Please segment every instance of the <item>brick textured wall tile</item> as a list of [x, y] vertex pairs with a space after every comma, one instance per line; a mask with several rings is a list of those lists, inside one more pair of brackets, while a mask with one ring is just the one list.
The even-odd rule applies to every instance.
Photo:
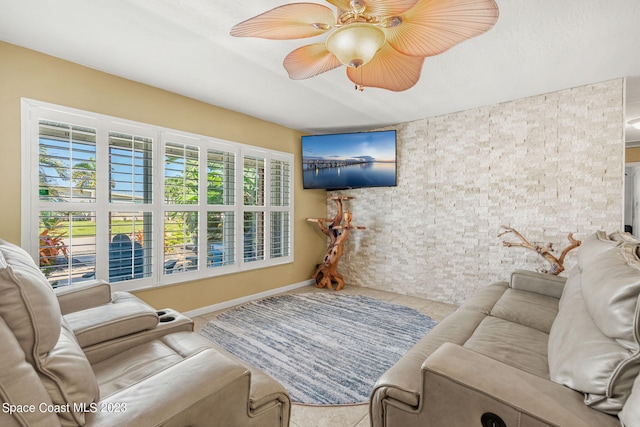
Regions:
[[[501, 241], [512, 237], [497, 238], [501, 225], [509, 225], [519, 230], [531, 241], [542, 243], [552, 242], [559, 251], [566, 246], [569, 231], [581, 239], [598, 230], [614, 231], [622, 227], [623, 191], [623, 80], [605, 82], [398, 125], [398, 186], [391, 188], [359, 189], [328, 193], [355, 196], [344, 204], [354, 214], [354, 224], [366, 226], [367, 230], [353, 232], [349, 238], [339, 269], [349, 284], [380, 289], [452, 303], [460, 304], [479, 288], [497, 280], [508, 280], [510, 272], [516, 268], [535, 269], [547, 268], [548, 264], [538, 255], [523, 248], [504, 248]], [[575, 264], [575, 251], [566, 258], [567, 270]], [[328, 217], [335, 215], [334, 202], [328, 201]]]

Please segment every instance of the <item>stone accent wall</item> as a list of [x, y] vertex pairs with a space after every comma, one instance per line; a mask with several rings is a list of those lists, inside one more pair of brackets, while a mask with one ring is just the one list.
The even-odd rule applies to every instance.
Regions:
[[[348, 241], [339, 268], [347, 283], [457, 304], [464, 302], [476, 289], [496, 280], [508, 280], [510, 272], [515, 268], [536, 269], [549, 267], [540, 256], [527, 249], [502, 247], [503, 239], [516, 240], [513, 236], [497, 237], [503, 224], [521, 231], [531, 242], [552, 242], [559, 252], [567, 245], [566, 235], [572, 231], [579, 240], [598, 230], [614, 231], [622, 228], [624, 170], [623, 129], [623, 79], [610, 81], [398, 125], [398, 186], [391, 188], [359, 189], [327, 193], [355, 196], [344, 205], [354, 214], [353, 224], [367, 226], [367, 231], [354, 231]], [[567, 271], [576, 263], [574, 250], [566, 259]], [[328, 217], [335, 214], [334, 202], [328, 201]]]

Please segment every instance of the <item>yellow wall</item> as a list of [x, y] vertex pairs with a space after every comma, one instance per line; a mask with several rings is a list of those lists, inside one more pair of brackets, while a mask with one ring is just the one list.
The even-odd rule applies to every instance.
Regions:
[[103, 114], [291, 153], [295, 157], [294, 180], [294, 228], [294, 263], [187, 283], [140, 291], [136, 294], [157, 308], [171, 307], [181, 311], [191, 310], [308, 280], [324, 254], [325, 237], [304, 218], [326, 215], [326, 192], [319, 190], [302, 190], [300, 132], [115, 76], [6, 43], [0, 41], [0, 183], [0, 238], [17, 244], [21, 242], [21, 200], [20, 169], [21, 133], [20, 100], [24, 97]]
[[640, 147], [635, 147], [631, 148], [627, 148], [625, 151], [625, 162], [627, 163], [636, 162], [640, 162]]

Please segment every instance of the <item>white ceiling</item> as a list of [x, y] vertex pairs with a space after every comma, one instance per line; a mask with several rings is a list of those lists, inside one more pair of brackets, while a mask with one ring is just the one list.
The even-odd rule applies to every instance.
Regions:
[[[282, 41], [231, 37], [228, 32], [234, 24], [290, 1], [273, 0], [0, 0], [0, 39], [103, 71], [306, 132], [321, 133], [370, 129], [478, 107], [626, 76], [640, 75], [640, 0], [497, 0], [501, 14], [495, 27], [487, 33], [463, 43], [442, 54], [425, 60], [421, 80], [410, 90], [398, 93], [372, 88], [356, 92], [342, 67], [309, 80], [290, 81], [281, 63], [288, 52], [298, 47], [321, 39]], [[640, 104], [634, 112], [627, 111], [627, 119], [640, 117]], [[640, 88], [640, 78], [633, 83]], [[640, 100], [640, 89], [635, 94]]]

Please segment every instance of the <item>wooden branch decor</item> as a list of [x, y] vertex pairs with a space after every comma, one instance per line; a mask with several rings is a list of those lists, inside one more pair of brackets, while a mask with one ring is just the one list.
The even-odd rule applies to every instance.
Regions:
[[[306, 220], [310, 222], [317, 222], [319, 229], [330, 238], [329, 245], [322, 263], [318, 265], [314, 274], [312, 277], [315, 279], [316, 287], [333, 289], [333, 282], [337, 284], [335, 290], [341, 290], [344, 285], [344, 279], [342, 275], [337, 272], [338, 263], [343, 253], [343, 246], [353, 229], [365, 229], [365, 227], [351, 225], [352, 216], [351, 212], [343, 212], [343, 208], [342, 201], [353, 198], [346, 196], [335, 196], [328, 199], [336, 201], [337, 207], [337, 213], [333, 219], [317, 218], [307, 218]], [[330, 224], [325, 227], [325, 223]]]
[[553, 252], [552, 243], [547, 243], [546, 246], [534, 245], [528, 242], [521, 233], [511, 227], [505, 226], [500, 227], [505, 230], [497, 235], [500, 237], [511, 232], [520, 239], [521, 243], [516, 243], [503, 241], [503, 245], [507, 247], [523, 247], [535, 251], [551, 264], [550, 270], [542, 270], [542, 272], [557, 275], [564, 271], [564, 260], [567, 253], [581, 244], [581, 241], [573, 238], [573, 233], [568, 233], [568, 239], [570, 243], [562, 252], [559, 258], [557, 258], [550, 252]]

